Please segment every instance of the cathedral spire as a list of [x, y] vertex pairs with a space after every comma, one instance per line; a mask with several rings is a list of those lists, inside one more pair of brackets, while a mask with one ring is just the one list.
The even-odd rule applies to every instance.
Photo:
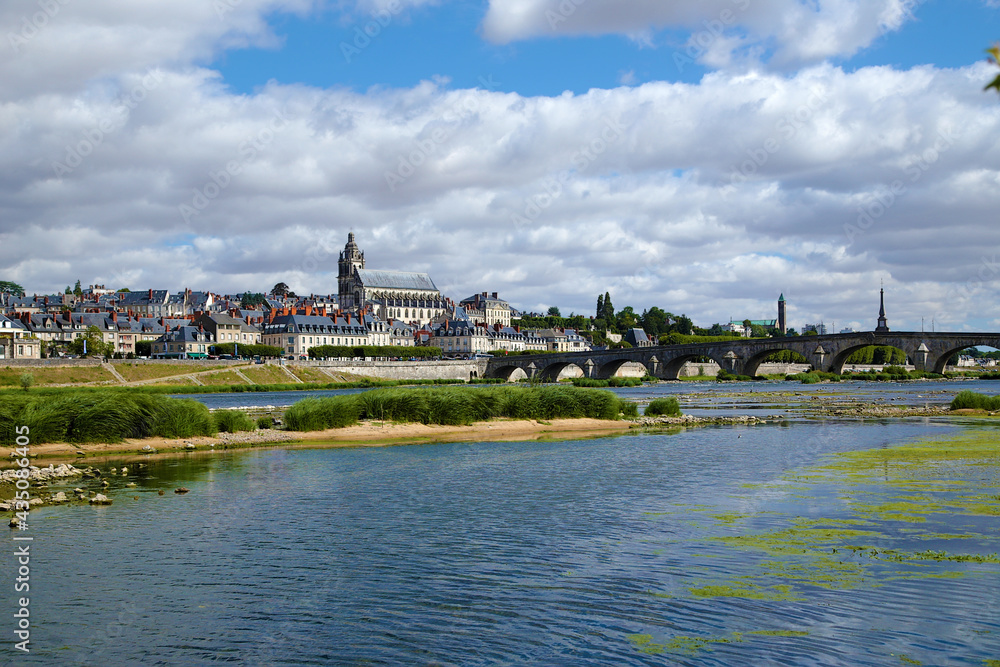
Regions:
[[879, 332], [888, 332], [889, 328], [887, 324], [887, 320], [885, 312], [884, 299], [884, 287], [880, 291], [880, 305], [877, 329], [874, 331]]

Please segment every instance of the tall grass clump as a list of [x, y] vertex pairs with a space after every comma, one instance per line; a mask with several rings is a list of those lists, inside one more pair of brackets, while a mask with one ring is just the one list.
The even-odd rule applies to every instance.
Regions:
[[212, 414], [216, 428], [220, 432], [227, 432], [232, 433], [248, 431], [253, 431], [256, 426], [255, 422], [244, 412], [239, 410], [219, 410]]
[[300, 431], [313, 431], [346, 427], [357, 423], [360, 415], [359, 395], [349, 395], [321, 398], [308, 398], [298, 401], [285, 412], [284, 419], [286, 425], [289, 430]]
[[968, 409], [981, 410], [991, 412], [1000, 410], [1000, 396], [989, 396], [966, 390], [959, 393], [951, 403], [951, 410]]
[[215, 428], [205, 405], [191, 400], [177, 400], [160, 395], [108, 389], [102, 390], [67, 390], [52, 394], [35, 394], [19, 397], [5, 396], [0, 404], [0, 444], [12, 444], [15, 438], [14, 427], [28, 426], [32, 442], [113, 443], [129, 438], [141, 438], [156, 436], [172, 438], [215, 434]]
[[211, 414], [205, 405], [192, 399], [168, 399], [161, 405], [149, 435], [167, 438], [184, 438], [215, 435], [217, 431]]
[[664, 397], [655, 399], [649, 403], [644, 412], [644, 416], [668, 416], [672, 417], [681, 415], [681, 410], [678, 400], [674, 397]]

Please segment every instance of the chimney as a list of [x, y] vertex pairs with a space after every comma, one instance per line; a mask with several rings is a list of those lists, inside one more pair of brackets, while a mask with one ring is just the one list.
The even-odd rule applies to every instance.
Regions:
[[148, 291], [148, 300], [151, 302], [153, 298], [153, 291], [154, 290], [150, 289]]
[[305, 315], [307, 316], [311, 316], [312, 314], [312, 307], [308, 302], [305, 306]]
[[326, 305], [324, 305], [320, 307], [321, 316], [326, 317], [327, 315], [327, 309]]
[[113, 322], [117, 323], [118, 321], [118, 315], [117, 311], [112, 311], [111, 314], [111, 318]]

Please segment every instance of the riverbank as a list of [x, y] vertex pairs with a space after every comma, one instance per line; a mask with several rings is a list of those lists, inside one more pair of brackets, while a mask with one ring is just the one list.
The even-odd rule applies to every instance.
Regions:
[[[465, 426], [428, 425], [416, 423], [396, 423], [369, 421], [346, 427], [306, 432], [271, 430], [262, 430], [178, 439], [154, 438], [130, 439], [117, 443], [78, 444], [66, 443], [31, 444], [31, 461], [46, 464], [72, 463], [82, 465], [94, 459], [121, 458], [143, 458], [155, 455], [173, 455], [181, 453], [277, 446], [318, 448], [326, 447], [385, 446], [405, 444], [443, 442], [512, 441], [548, 438], [557, 439], [574, 439], [623, 433], [635, 426], [633, 422], [580, 418], [546, 420], [493, 420]], [[12, 461], [2, 461], [0, 467], [13, 467]]]

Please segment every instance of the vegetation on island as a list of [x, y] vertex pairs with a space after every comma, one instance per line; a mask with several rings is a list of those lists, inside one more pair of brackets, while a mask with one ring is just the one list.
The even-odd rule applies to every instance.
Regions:
[[350, 426], [363, 419], [384, 421], [450, 425], [468, 425], [474, 422], [501, 418], [547, 420], [565, 418], [587, 418], [610, 420], [638, 416], [636, 404], [619, 398], [613, 393], [599, 390], [561, 386], [502, 386], [472, 391], [456, 389], [379, 389], [359, 394], [322, 398], [307, 398], [291, 406], [285, 414], [285, 422], [289, 429], [297, 431], [313, 431]]
[[969, 409], [990, 412], [994, 412], [1000, 410], [1000, 396], [990, 396], [966, 390], [959, 393], [953, 400], [951, 404], [951, 410]]

